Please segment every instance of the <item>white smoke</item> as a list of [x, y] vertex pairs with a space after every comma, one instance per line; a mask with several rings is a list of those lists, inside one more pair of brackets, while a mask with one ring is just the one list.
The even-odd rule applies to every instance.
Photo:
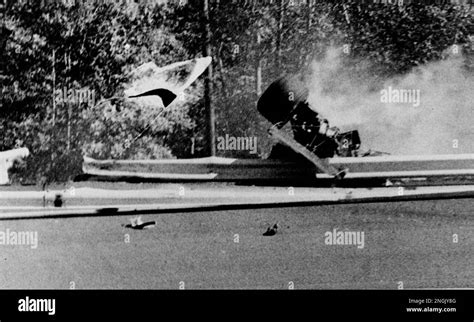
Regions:
[[[357, 68], [348, 68], [343, 65], [340, 49], [329, 49], [324, 59], [313, 63], [310, 84], [309, 102], [313, 108], [329, 120], [331, 125], [337, 126], [342, 130], [358, 129], [364, 150], [369, 148], [396, 154], [418, 154], [416, 155], [474, 153], [474, 120], [473, 116], [474, 102], [474, 77], [462, 70], [462, 57], [454, 57], [421, 66], [402, 76], [383, 80], [378, 80], [367, 72], [370, 65], [367, 61], [355, 62]], [[390, 88], [420, 91], [420, 105], [408, 103], [382, 103], [381, 98], [381, 90]]]

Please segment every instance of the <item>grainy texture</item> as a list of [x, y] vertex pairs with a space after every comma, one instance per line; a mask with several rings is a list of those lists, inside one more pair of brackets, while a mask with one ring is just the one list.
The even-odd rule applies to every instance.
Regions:
[[[356, 288], [396, 289], [400, 280], [405, 288], [474, 287], [474, 238], [473, 199], [424, 201], [252, 210], [200, 213], [147, 215], [142, 220], [155, 220], [157, 225], [149, 230], [131, 230], [121, 226], [129, 222], [126, 217], [82, 218], [59, 220], [0, 221], [0, 229], [38, 231], [39, 244], [37, 250], [25, 246], [1, 246], [0, 288], [52, 288], [67, 289], [73, 281], [78, 289], [135, 289], [177, 289], [183, 280], [186, 288], [288, 288], [289, 282], [294, 282], [295, 288], [337, 289]], [[333, 246], [324, 244], [324, 233], [335, 229], [365, 232], [365, 248], [359, 249], [355, 246]], [[278, 222], [280, 227], [275, 236], [262, 236], [267, 227]], [[453, 234], [459, 234], [459, 243], [453, 243]], [[127, 233], [130, 237], [130, 243], [124, 243]], [[239, 243], [234, 242], [235, 234], [239, 234]]]

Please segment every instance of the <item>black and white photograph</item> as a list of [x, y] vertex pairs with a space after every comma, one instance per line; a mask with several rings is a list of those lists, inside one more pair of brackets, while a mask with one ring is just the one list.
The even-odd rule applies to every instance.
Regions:
[[[113, 290], [212, 291], [337, 291], [474, 291], [474, 1], [468, 0], [1, 0], [0, 201], [0, 290], [51, 291]], [[411, 319], [425, 319], [432, 315], [449, 320], [467, 309], [467, 304], [454, 296], [433, 297], [408, 296], [399, 309]], [[26, 294], [14, 302], [17, 315], [52, 317], [60, 310], [59, 302]], [[262, 305], [262, 310], [277, 311], [283, 308]], [[344, 302], [334, 310], [344, 311]]]

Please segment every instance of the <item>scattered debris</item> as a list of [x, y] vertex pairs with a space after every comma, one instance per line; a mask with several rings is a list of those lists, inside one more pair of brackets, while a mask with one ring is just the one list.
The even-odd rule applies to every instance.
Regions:
[[272, 236], [276, 234], [279, 227], [278, 223], [276, 223], [272, 226], [268, 227], [266, 232], [264, 234], [263, 232], [263, 236]]
[[54, 204], [54, 207], [62, 207], [64, 203], [63, 198], [62, 200], [62, 195], [60, 194], [56, 194], [53, 204]]
[[137, 216], [139, 217], [132, 218], [130, 219], [131, 223], [123, 226], [127, 228], [128, 228], [141, 230], [147, 228], [151, 228], [155, 226], [157, 222], [153, 221], [143, 222], [141, 216]]
[[346, 190], [345, 199], [351, 199], [353, 196], [353, 191], [355, 190], [351, 189], [347, 189], [349, 190]]

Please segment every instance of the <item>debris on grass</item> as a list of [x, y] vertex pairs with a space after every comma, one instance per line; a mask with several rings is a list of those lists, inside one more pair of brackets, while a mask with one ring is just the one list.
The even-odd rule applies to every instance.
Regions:
[[153, 221], [143, 222], [141, 216], [137, 216], [139, 217], [131, 218], [130, 221], [132, 223], [125, 225], [124, 226], [124, 227], [134, 229], [140, 230], [145, 229], [151, 228], [155, 226], [157, 222]]
[[272, 226], [268, 227], [265, 233], [263, 233], [263, 236], [272, 236], [276, 234], [279, 227], [278, 223], [276, 223]]

